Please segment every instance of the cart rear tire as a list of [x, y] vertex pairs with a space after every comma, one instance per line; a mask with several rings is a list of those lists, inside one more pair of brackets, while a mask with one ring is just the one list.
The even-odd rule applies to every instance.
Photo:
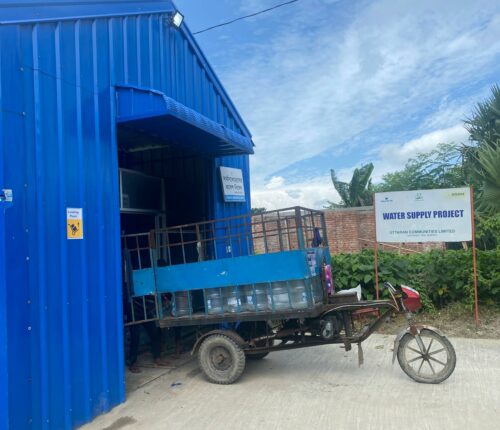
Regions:
[[456, 354], [454, 348], [448, 339], [431, 330], [426, 329], [422, 329], [420, 335], [425, 350], [423, 352], [417, 342], [415, 336], [409, 333], [405, 334], [400, 341], [397, 353], [398, 361], [402, 369], [409, 377], [418, 382], [423, 383], [437, 384], [442, 382], [448, 378], [454, 371], [456, 363]]
[[202, 343], [198, 352], [198, 361], [201, 368], [210, 382], [225, 385], [234, 383], [241, 375], [245, 367], [245, 354], [242, 348], [233, 340], [227, 336], [219, 334], [215, 334], [206, 338]]

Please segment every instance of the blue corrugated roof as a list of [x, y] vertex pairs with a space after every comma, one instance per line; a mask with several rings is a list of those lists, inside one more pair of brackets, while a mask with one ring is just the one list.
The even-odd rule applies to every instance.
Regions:
[[[56, 0], [49, 1], [37, 0], [5, 0], [0, 2], [0, 25], [54, 21], [134, 15], [144, 15], [156, 13], [170, 13], [178, 9], [172, 1], [146, 0], [141, 1], [133, 0], [109, 0], [105, 1], [93, 0], [82, 0], [78, 1]], [[208, 74], [216, 86], [218, 91], [247, 138], [251, 138], [251, 133], [237, 110], [201, 49], [187, 26], [184, 22], [180, 30], [201, 62], [205, 67]]]
[[126, 124], [130, 127], [135, 128], [164, 140], [170, 144], [175, 142], [187, 147], [198, 154], [222, 155], [253, 154], [253, 143], [251, 139], [231, 130], [226, 127], [168, 97], [163, 92], [127, 86], [117, 88], [117, 122]]
[[0, 24], [54, 21], [69, 19], [78, 19], [95, 17], [118, 16], [154, 13], [163, 12], [170, 12], [176, 9], [171, 1], [145, 0], [141, 1], [133, 0], [109, 0], [105, 1], [93, 0], [82, 0], [78, 1], [58, 0], [47, 1], [39, 0], [5, 0], [0, 2]]

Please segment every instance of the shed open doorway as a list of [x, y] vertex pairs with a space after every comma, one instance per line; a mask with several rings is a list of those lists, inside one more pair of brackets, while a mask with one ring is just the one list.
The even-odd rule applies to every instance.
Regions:
[[[144, 300], [134, 298], [130, 286], [130, 278], [127, 267], [137, 269], [140, 264], [151, 265], [151, 253], [144, 249], [142, 262], [130, 261], [127, 246], [131, 246], [124, 238], [142, 233], [145, 240], [140, 246], [147, 247], [148, 234], [152, 231], [177, 225], [203, 221], [210, 217], [210, 193], [213, 158], [206, 155], [198, 155], [192, 151], [166, 144], [155, 137], [120, 124], [117, 129], [118, 156], [120, 181], [120, 216], [122, 243], [122, 259], [124, 267], [124, 320], [128, 323], [136, 319], [140, 324], [127, 326], [125, 332], [126, 346], [125, 344], [126, 361], [135, 356], [135, 352], [130, 353], [130, 349], [138, 349], [140, 353], [134, 368], [141, 371], [138, 375], [127, 372], [127, 391], [132, 390], [146, 381], [157, 377], [164, 372], [169, 370], [169, 365], [175, 365], [180, 362], [166, 357], [175, 352], [179, 353], [179, 342], [188, 343], [193, 330], [168, 330], [161, 332], [161, 350], [163, 367], [155, 367], [154, 321], [140, 323], [141, 319], [147, 320], [154, 317], [152, 309], [157, 305], [153, 296]], [[162, 265], [167, 264], [166, 259], [157, 254], [155, 264]], [[133, 306], [136, 314], [131, 315]], [[139, 340], [133, 340], [139, 336]]]
[[[217, 177], [222, 156], [245, 155], [239, 162], [248, 167], [247, 155], [253, 152], [253, 144], [250, 138], [233, 130], [235, 126], [229, 119], [219, 115], [221, 124], [184, 105], [156, 90], [126, 86], [116, 87], [116, 109], [117, 127], [116, 132], [120, 181], [120, 203], [125, 316], [133, 315], [127, 326], [157, 321], [163, 315], [171, 315], [171, 307], [180, 313], [182, 293], [157, 293], [155, 286], [156, 268], [199, 261], [200, 232], [180, 230], [178, 239], [182, 245], [173, 249], [170, 233], [162, 234], [163, 230], [170, 227], [203, 222], [213, 219], [231, 207], [221, 200], [221, 184]], [[203, 292], [199, 290], [183, 297], [186, 302], [193, 309], [204, 305]], [[183, 327], [182, 338], [188, 337], [194, 330]], [[238, 207], [235, 213], [247, 208], [246, 204]], [[138, 319], [134, 310], [138, 301]], [[232, 249], [224, 248], [224, 252], [232, 253]], [[128, 239], [129, 234], [133, 236], [131, 245]], [[170, 294], [173, 303], [168, 303]], [[169, 245], [163, 246], [162, 239]], [[245, 187], [249, 186], [247, 177]], [[155, 228], [155, 234], [150, 233]]]

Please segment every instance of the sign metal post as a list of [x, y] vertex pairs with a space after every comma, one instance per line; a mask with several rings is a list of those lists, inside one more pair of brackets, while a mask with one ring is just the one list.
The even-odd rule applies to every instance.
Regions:
[[374, 236], [375, 240], [374, 251], [374, 257], [375, 273], [376, 295], [376, 299], [379, 300], [379, 286], [378, 265], [378, 250], [377, 231], [376, 202], [375, 193], [373, 193], [373, 197], [374, 215], [375, 222], [374, 226], [375, 226]]
[[472, 239], [472, 244], [473, 266], [474, 292], [475, 312], [475, 317], [476, 325], [479, 325], [480, 321], [479, 320], [478, 301], [477, 278], [477, 268], [476, 249], [475, 232], [474, 209], [474, 203], [473, 188], [470, 188], [471, 210], [471, 217]]

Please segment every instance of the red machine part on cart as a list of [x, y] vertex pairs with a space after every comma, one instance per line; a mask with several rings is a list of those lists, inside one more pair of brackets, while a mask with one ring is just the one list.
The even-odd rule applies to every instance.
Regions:
[[407, 297], [402, 300], [406, 308], [411, 312], [415, 312], [422, 307], [420, 296], [420, 294], [414, 289], [404, 285], [401, 285], [402, 291]]

